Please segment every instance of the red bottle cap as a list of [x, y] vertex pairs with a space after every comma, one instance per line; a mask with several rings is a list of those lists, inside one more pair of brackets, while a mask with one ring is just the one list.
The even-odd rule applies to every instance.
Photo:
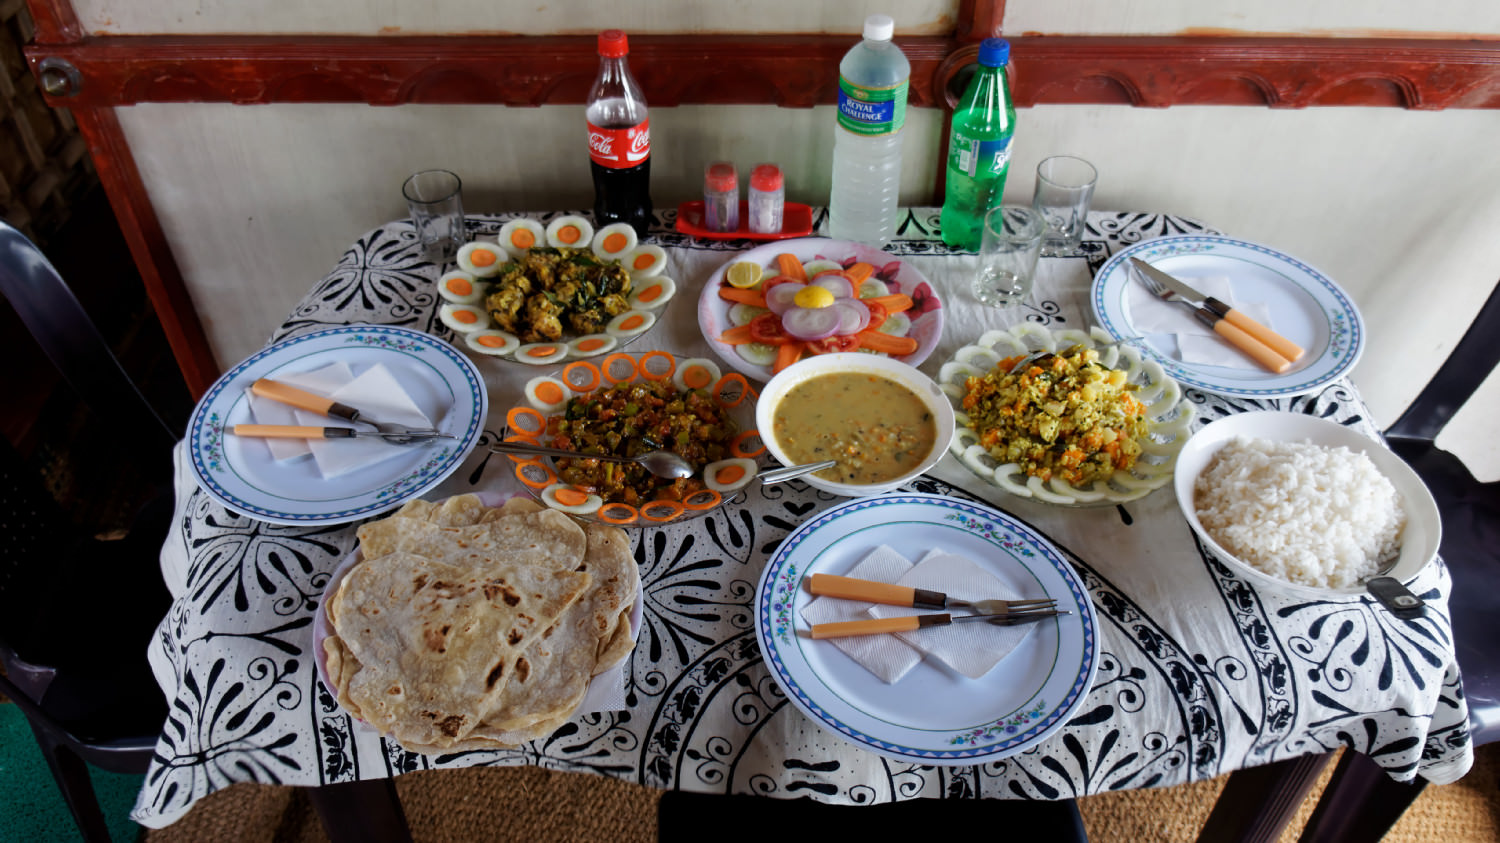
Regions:
[[783, 172], [775, 164], [760, 164], [753, 169], [750, 181], [751, 188], [763, 192], [773, 191], [782, 189], [784, 183]]
[[709, 165], [705, 174], [705, 185], [710, 191], [719, 192], [735, 191], [739, 188], [736, 168], [732, 163], [724, 162], [716, 162]]
[[600, 33], [598, 37], [598, 52], [602, 57], [615, 58], [626, 56], [628, 52], [628, 43], [626, 35], [622, 30], [610, 29]]

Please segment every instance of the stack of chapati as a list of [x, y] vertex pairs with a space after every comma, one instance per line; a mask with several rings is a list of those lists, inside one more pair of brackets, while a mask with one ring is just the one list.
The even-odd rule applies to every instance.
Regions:
[[627, 535], [619, 528], [593, 523], [582, 526], [566, 515], [517, 497], [498, 509], [484, 506], [476, 495], [462, 495], [438, 504], [414, 500], [390, 517], [365, 524], [357, 530], [363, 560], [349, 571], [325, 607], [334, 633], [324, 640], [328, 674], [342, 706], [409, 750], [430, 753], [511, 747], [551, 734], [578, 710], [593, 676], [617, 664], [633, 647], [629, 615], [640, 584]]

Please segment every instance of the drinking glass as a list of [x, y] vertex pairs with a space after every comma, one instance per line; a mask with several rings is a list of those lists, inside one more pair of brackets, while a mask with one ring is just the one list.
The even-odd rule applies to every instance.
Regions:
[[452, 261], [458, 250], [466, 241], [464, 218], [461, 196], [461, 181], [457, 175], [447, 170], [434, 169], [416, 172], [406, 180], [402, 189], [416, 234], [426, 259], [439, 265]]
[[1010, 307], [1024, 300], [1032, 290], [1045, 224], [1043, 218], [1034, 208], [1017, 205], [1003, 205], [990, 210], [985, 217], [979, 254], [980, 268], [973, 284], [974, 294], [982, 304], [997, 307]]
[[1097, 180], [1097, 170], [1088, 162], [1076, 156], [1050, 156], [1038, 165], [1033, 206], [1046, 220], [1046, 229], [1042, 244], [1042, 254], [1048, 256], [1063, 256], [1076, 254], [1082, 239], [1087, 215]]

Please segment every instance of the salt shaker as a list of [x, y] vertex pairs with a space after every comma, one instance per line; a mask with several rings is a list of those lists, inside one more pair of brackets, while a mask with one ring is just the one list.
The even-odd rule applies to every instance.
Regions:
[[739, 195], [737, 171], [734, 164], [727, 162], [714, 162], [706, 166], [704, 184], [704, 225], [709, 231], [728, 232], [739, 228]]
[[784, 178], [781, 170], [774, 164], [758, 164], [753, 170], [750, 178], [748, 208], [750, 231], [756, 233], [779, 233], [783, 226], [784, 200]]

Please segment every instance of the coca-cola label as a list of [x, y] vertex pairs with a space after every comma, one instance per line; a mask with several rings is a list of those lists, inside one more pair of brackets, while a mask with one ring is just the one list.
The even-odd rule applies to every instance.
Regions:
[[594, 162], [609, 168], [628, 168], [638, 166], [649, 158], [650, 150], [649, 118], [634, 126], [626, 128], [604, 128], [588, 123], [590, 156]]

